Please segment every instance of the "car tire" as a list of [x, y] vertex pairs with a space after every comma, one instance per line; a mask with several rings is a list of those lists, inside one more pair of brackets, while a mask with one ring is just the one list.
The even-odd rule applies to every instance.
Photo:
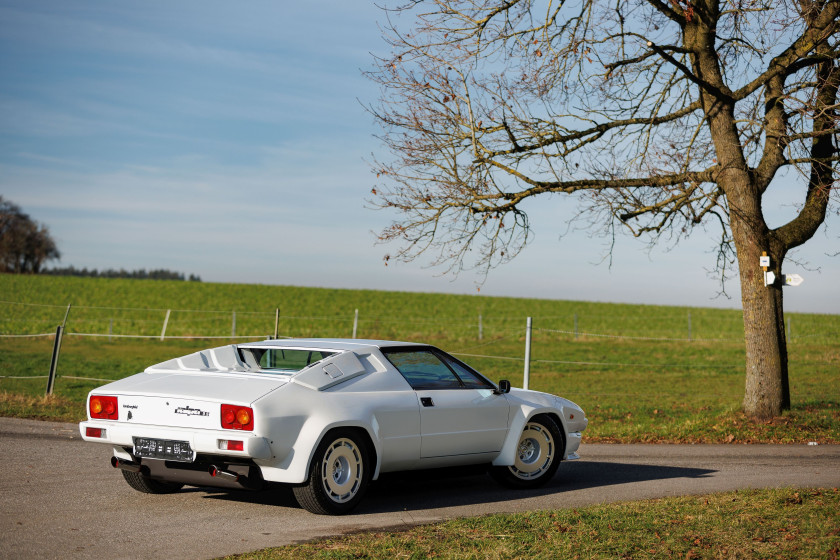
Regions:
[[348, 513], [357, 506], [366, 490], [372, 474], [372, 467], [366, 439], [353, 430], [337, 430], [327, 434], [316, 450], [310, 466], [308, 484], [292, 488], [295, 498], [302, 507], [312, 513], [326, 515], [340, 515]]
[[565, 443], [562, 432], [553, 418], [547, 415], [538, 415], [528, 421], [524, 428], [517, 445], [517, 451], [514, 465], [508, 466], [491, 466], [490, 475], [498, 482], [503, 485], [514, 488], [534, 488], [544, 485], [553, 477], [557, 470], [565, 452]]
[[153, 479], [140, 472], [135, 472], [120, 470], [127, 483], [134, 489], [140, 492], [151, 494], [168, 494], [177, 492], [185, 485], [181, 483], [167, 482]]

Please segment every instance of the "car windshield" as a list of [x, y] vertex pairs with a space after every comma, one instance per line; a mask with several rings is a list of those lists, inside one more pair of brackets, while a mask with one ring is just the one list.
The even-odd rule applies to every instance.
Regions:
[[272, 373], [293, 374], [323, 359], [335, 354], [335, 352], [309, 349], [270, 348], [248, 347], [240, 347], [239, 350], [242, 360], [251, 367]]

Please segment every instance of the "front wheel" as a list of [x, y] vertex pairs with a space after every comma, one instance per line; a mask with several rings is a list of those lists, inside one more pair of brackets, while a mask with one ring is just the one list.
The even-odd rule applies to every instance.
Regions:
[[514, 488], [536, 488], [548, 482], [554, 475], [558, 468], [565, 450], [565, 446], [562, 433], [555, 420], [548, 416], [542, 415], [531, 418], [525, 426], [519, 440], [514, 465], [508, 466], [492, 466], [490, 472], [491, 476], [501, 484]]
[[313, 513], [337, 515], [346, 514], [358, 505], [362, 498], [372, 474], [368, 459], [368, 450], [366, 441], [355, 432], [350, 430], [338, 430], [327, 435], [318, 447], [312, 460], [307, 485], [294, 487], [293, 492], [299, 504], [305, 509]]

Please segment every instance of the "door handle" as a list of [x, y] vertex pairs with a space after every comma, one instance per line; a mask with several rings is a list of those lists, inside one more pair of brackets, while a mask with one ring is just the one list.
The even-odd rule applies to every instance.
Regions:
[[421, 404], [425, 407], [433, 407], [434, 405], [433, 401], [431, 397], [422, 397], [420, 398]]

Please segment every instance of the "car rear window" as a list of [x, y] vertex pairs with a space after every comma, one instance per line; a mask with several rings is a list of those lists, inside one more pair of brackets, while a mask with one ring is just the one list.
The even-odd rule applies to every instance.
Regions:
[[266, 348], [240, 347], [239, 351], [243, 361], [251, 367], [266, 371], [293, 374], [316, 362], [335, 354], [335, 352], [318, 350], [306, 349]]

